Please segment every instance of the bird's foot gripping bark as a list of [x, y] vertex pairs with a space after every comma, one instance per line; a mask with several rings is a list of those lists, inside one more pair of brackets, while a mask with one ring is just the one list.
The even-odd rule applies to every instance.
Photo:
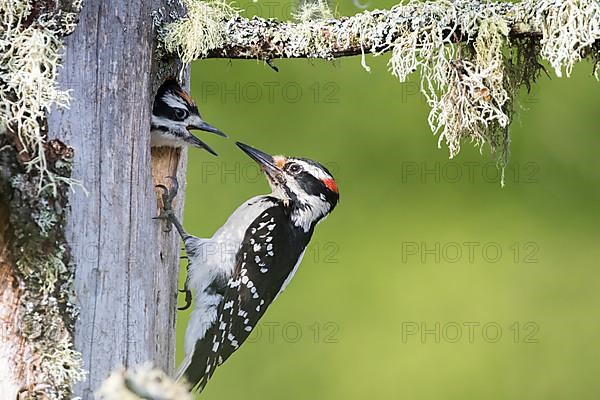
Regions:
[[[163, 209], [159, 216], [155, 217], [155, 219], [166, 220], [169, 224], [169, 228], [164, 232], [169, 232], [172, 230], [171, 226], [174, 225], [178, 231], [183, 240], [188, 236], [183, 227], [175, 215], [172, 206], [172, 202], [178, 193], [179, 185], [177, 179], [172, 176], [167, 176], [172, 182], [172, 188], [170, 189], [165, 185], [160, 184], [155, 186], [163, 191], [162, 196]], [[180, 293], [185, 293], [185, 299], [186, 303], [183, 307], [178, 307], [178, 310], [185, 310], [190, 307], [192, 299], [192, 294], [188, 287], [188, 283], [186, 278], [186, 283], [184, 289], [178, 289]]]
[[178, 310], [186, 310], [191, 306], [192, 300], [192, 295], [191, 290], [188, 289], [189, 271], [188, 272], [188, 277], [186, 280], [185, 284], [184, 289], [179, 289], [177, 290], [181, 293], [185, 293], [185, 300], [186, 304], [184, 306], [178, 307]]
[[164, 232], [170, 232], [173, 224], [184, 241], [189, 235], [185, 231], [182, 225], [175, 215], [172, 205], [172, 201], [177, 195], [179, 189], [179, 185], [175, 176], [167, 176], [172, 182], [172, 187], [170, 190], [167, 186], [160, 184], [155, 186], [163, 191], [162, 197], [163, 209], [159, 216], [158, 216], [153, 219], [159, 219], [167, 221], [169, 224], [169, 228]]
[[178, 182], [176, 178], [172, 176], [165, 177], [172, 181], [172, 187], [170, 190], [166, 185], [160, 184], [155, 186], [163, 191], [162, 196], [163, 209], [160, 214], [153, 219], [166, 220], [169, 224], [169, 228], [164, 232], [169, 232], [172, 230], [170, 226], [175, 225], [175, 226], [182, 237], [186, 236], [181, 223], [177, 219], [174, 213], [172, 206], [172, 201], [176, 196], [178, 192], [179, 186]]

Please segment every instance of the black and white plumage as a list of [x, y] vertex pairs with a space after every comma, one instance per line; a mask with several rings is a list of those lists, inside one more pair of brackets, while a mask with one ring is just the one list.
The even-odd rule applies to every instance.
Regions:
[[[185, 358], [177, 374], [202, 390], [218, 366], [242, 345], [274, 299], [283, 291], [294, 275], [317, 224], [331, 213], [339, 199], [338, 189], [334, 179], [325, 167], [313, 161], [301, 158], [274, 157], [238, 142], [239, 147], [258, 163], [265, 173], [272, 189], [272, 194], [254, 197], [240, 206], [210, 239], [203, 239], [187, 234], [167, 207], [161, 218], [167, 219], [174, 224], [183, 238], [189, 262], [186, 290], [193, 290], [195, 297], [195, 306], [185, 333]], [[164, 187], [166, 194], [164, 198], [167, 206], [174, 194]]]
[[190, 132], [191, 129], [196, 129], [216, 134], [220, 136], [226, 137], [226, 135], [218, 129], [209, 124], [202, 119], [195, 103], [188, 93], [182, 89], [175, 79], [168, 79], [159, 88], [154, 102], [151, 125], [151, 146], [156, 147], [164, 146], [171, 147], [180, 147], [188, 145], [196, 147], [203, 148], [212, 154], [217, 155], [208, 145], [199, 139]]

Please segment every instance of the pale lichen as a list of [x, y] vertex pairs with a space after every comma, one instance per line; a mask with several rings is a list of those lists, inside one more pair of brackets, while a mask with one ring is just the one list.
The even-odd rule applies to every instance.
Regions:
[[40, 230], [40, 234], [45, 237], [47, 237], [50, 231], [56, 224], [57, 220], [57, 216], [52, 212], [47, 209], [41, 209], [36, 212], [32, 217], [33, 217]]
[[294, 19], [300, 23], [321, 20], [325, 19], [334, 18], [334, 15], [330, 7], [329, 3], [325, 0], [316, 0], [312, 1], [305, 1], [301, 2], [300, 7], [293, 14]]
[[[460, 144], [463, 139], [468, 139], [481, 146], [488, 140], [495, 148], [497, 143], [495, 139], [498, 130], [504, 131], [510, 121], [505, 109], [509, 96], [505, 88], [504, 63], [502, 50], [508, 34], [508, 26], [502, 18], [492, 17], [482, 21], [474, 43], [474, 57], [464, 57], [460, 51], [444, 70], [447, 75], [433, 83], [427, 81], [429, 75], [421, 74], [426, 84], [421, 87], [432, 87], [436, 89], [425, 92], [432, 108], [429, 118], [430, 125], [434, 133], [440, 132], [438, 147], [443, 140], [449, 148], [451, 158], [460, 152]], [[435, 97], [437, 90], [443, 93], [439, 99]]]
[[[38, 175], [38, 192], [48, 189], [52, 194], [56, 194], [57, 182], [73, 183], [70, 179], [54, 174], [49, 171], [44, 153], [44, 148], [47, 142], [46, 129], [43, 124], [46, 114], [52, 106], [67, 107], [69, 103], [69, 94], [65, 91], [59, 90], [56, 82], [64, 36], [74, 31], [77, 12], [59, 12], [50, 14], [38, 9], [44, 6], [32, 0], [7, 0], [0, 3], [0, 124], [17, 133], [20, 143], [20, 157], [25, 160], [28, 170]], [[81, 0], [73, 1], [73, 10], [80, 10]]]
[[182, 383], [178, 382], [171, 378], [159, 369], [154, 368], [149, 364], [145, 364], [138, 367], [134, 370], [128, 370], [121, 368], [111, 374], [102, 385], [97, 394], [99, 400], [139, 400], [143, 399], [152, 400], [192, 400], [189, 387]]
[[166, 52], [175, 53], [185, 62], [189, 63], [194, 59], [205, 57], [209, 50], [223, 46], [227, 41], [226, 28], [223, 22], [237, 15], [238, 11], [223, 1], [207, 2], [188, 0], [183, 0], [184, 5], [187, 9], [187, 15], [180, 19], [177, 24], [168, 24], [160, 31], [163, 38], [162, 43]]
[[[515, 97], [520, 86], [529, 87], [542, 68], [538, 58], [546, 59], [560, 77], [563, 67], [568, 77], [575, 63], [586, 57], [600, 60], [600, 3], [596, 0], [526, 0], [516, 3], [469, 0], [413, 1], [384, 10], [365, 11], [350, 17], [333, 18], [332, 13], [322, 10], [328, 5], [324, 0], [305, 2], [296, 14], [300, 18], [291, 22], [256, 17], [249, 19], [243, 18], [222, 0], [207, 2], [199, 0], [185, 0], [193, 11], [183, 19], [166, 25], [161, 39], [166, 49], [178, 55], [187, 63], [196, 58], [214, 57], [223, 58], [254, 58], [268, 61], [277, 58], [321, 58], [330, 60], [341, 56], [362, 55], [361, 64], [368, 70], [365, 54], [380, 55], [391, 51], [389, 70], [402, 82], [411, 74], [418, 71], [421, 78], [421, 90], [431, 108], [429, 123], [433, 132], [439, 134], [439, 143], [447, 143], [452, 158], [459, 152], [461, 142], [468, 140], [480, 146], [487, 142], [493, 150], [501, 149], [500, 165], [506, 162], [509, 141], [508, 132]], [[168, 32], [184, 32], [178, 36]]]
[[557, 76], [561, 78], [563, 67], [568, 78], [571, 74], [574, 64], [581, 61], [583, 55], [596, 41], [600, 40], [600, 2], [596, 0], [542, 0], [535, 3], [535, 16], [536, 22], [541, 28], [543, 36], [541, 40], [541, 56], [547, 60], [554, 69]]

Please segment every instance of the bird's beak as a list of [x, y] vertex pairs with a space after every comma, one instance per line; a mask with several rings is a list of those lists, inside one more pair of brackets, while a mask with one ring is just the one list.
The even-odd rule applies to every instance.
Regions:
[[258, 163], [261, 168], [266, 174], [269, 178], [269, 179], [275, 183], [282, 183], [284, 180], [283, 174], [281, 170], [275, 163], [274, 157], [270, 155], [252, 147], [242, 143], [236, 141], [236, 145], [243, 151], [251, 158]]
[[204, 131], [213, 133], [223, 137], [227, 137], [227, 135], [215, 127], [204, 121], [199, 118], [191, 124], [186, 127], [189, 129], [196, 129]]

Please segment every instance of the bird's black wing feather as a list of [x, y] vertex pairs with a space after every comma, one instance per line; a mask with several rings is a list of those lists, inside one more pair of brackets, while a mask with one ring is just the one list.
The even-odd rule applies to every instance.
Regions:
[[234, 273], [227, 283], [223, 299], [218, 307], [217, 319], [204, 336], [197, 344], [190, 364], [184, 374], [190, 383], [202, 390], [218, 365], [222, 364], [247, 339], [267, 308], [277, 295], [286, 279], [292, 271], [310, 239], [312, 231], [306, 232], [293, 226], [283, 207], [278, 205], [263, 211], [247, 230], [240, 249], [237, 254]]

